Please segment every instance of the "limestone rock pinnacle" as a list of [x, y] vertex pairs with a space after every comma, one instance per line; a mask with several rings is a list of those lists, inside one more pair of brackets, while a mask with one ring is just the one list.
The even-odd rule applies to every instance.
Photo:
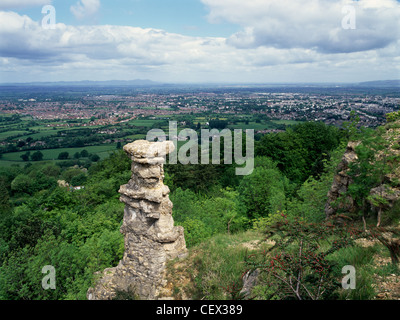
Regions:
[[97, 283], [95, 287], [88, 290], [87, 295], [88, 300], [109, 300], [114, 298], [118, 292], [133, 294], [142, 299], [157, 299], [160, 290], [164, 284], [165, 267], [168, 260], [186, 257], [187, 251], [182, 227], [174, 226], [174, 221], [172, 217], [172, 203], [169, 199], [169, 188], [163, 184], [164, 176], [163, 164], [166, 155], [174, 150], [174, 145], [171, 141], [159, 142], [151, 142], [144, 140], [138, 140], [125, 146], [124, 150], [132, 159], [132, 176], [128, 183], [120, 187], [120, 199], [125, 205], [123, 223], [120, 230], [125, 238], [125, 249], [124, 256], [117, 267], [104, 270], [102, 277]]

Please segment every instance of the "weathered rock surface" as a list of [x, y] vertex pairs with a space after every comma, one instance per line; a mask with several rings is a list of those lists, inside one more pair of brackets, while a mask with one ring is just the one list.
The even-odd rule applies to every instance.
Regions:
[[258, 279], [260, 274], [260, 270], [258, 269], [254, 269], [256, 270], [251, 270], [246, 273], [243, 277], [243, 285], [242, 289], [240, 292], [241, 296], [242, 294], [243, 299], [247, 299], [246, 300], [251, 298], [253, 288], [257, 285]]
[[[388, 185], [383, 184], [379, 186], [370, 190], [370, 196], [373, 197], [380, 197], [384, 199], [386, 203], [387, 204], [383, 207], [389, 208], [393, 207], [396, 202], [400, 199], [400, 190], [399, 188], [395, 188]], [[374, 211], [377, 211], [377, 208], [375, 208], [373, 202], [369, 200], [368, 202], [369, 202], [371, 206]]]
[[[380, 185], [371, 189], [367, 200], [373, 212], [378, 212], [383, 209], [389, 209], [394, 207], [394, 205], [400, 201], [400, 164], [399, 160], [400, 156], [400, 120], [394, 123], [390, 123], [385, 126], [385, 130], [382, 134], [383, 141], [385, 149], [375, 154], [375, 159], [378, 160], [386, 159], [386, 163], [390, 166], [390, 172], [384, 176]], [[327, 218], [335, 214], [340, 210], [344, 212], [353, 212], [355, 209], [355, 203], [351, 197], [347, 197], [344, 201], [340, 201], [335, 206], [335, 203], [341, 195], [347, 192], [349, 186], [352, 182], [351, 179], [347, 174], [350, 163], [358, 159], [355, 149], [362, 142], [349, 142], [345, 153], [337, 169], [337, 173], [334, 178], [330, 191], [328, 193], [328, 199], [325, 208], [325, 213]], [[369, 199], [378, 198], [383, 200], [386, 204], [378, 207]]]
[[87, 293], [87, 299], [92, 300], [109, 300], [115, 298], [118, 292], [128, 293], [142, 299], [156, 299], [160, 291], [165, 284], [164, 276], [167, 261], [177, 258], [182, 258], [187, 255], [187, 251], [182, 227], [175, 227], [172, 215], [172, 203], [169, 199], [169, 188], [163, 184], [164, 174], [163, 165], [166, 155], [174, 150], [174, 144], [170, 142], [150, 142], [143, 140], [139, 140], [124, 146], [124, 150], [132, 159], [132, 178], [127, 184], [120, 187], [121, 200], [125, 205], [124, 218], [120, 231], [125, 237], [125, 249], [124, 256], [117, 267], [104, 270], [101, 278], [94, 288], [90, 288]]
[[331, 188], [328, 193], [328, 198], [327, 202], [325, 206], [325, 214], [327, 218], [335, 214], [340, 209], [345, 210], [351, 212], [354, 207], [354, 202], [351, 197], [347, 197], [345, 202], [338, 203], [337, 207], [333, 204], [338, 200], [339, 197], [347, 192], [348, 188], [352, 181], [350, 177], [346, 174], [349, 169], [349, 164], [354, 161], [358, 159], [355, 149], [361, 142], [352, 142], [351, 140], [348, 144], [345, 152], [340, 163], [339, 164], [337, 169], [337, 173], [334, 178]]

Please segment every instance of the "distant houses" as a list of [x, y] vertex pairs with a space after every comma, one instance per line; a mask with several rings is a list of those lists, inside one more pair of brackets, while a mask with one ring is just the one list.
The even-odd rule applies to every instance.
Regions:
[[69, 183], [64, 180], [58, 180], [57, 182], [59, 187], [63, 188], [67, 188], [71, 191], [83, 190], [86, 187], [82, 186], [70, 186]]

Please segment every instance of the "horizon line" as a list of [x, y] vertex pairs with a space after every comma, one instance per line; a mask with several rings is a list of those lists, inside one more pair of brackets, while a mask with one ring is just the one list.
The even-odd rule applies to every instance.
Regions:
[[123, 83], [136, 82], [139, 86], [141, 81], [144, 84], [141, 85], [158, 85], [156, 86], [165, 85], [301, 85], [313, 85], [320, 84], [327, 85], [350, 84], [358, 84], [367, 83], [382, 82], [380, 83], [389, 82], [398, 82], [398, 85], [400, 85], [400, 78], [398, 79], [372, 80], [360, 81], [320, 81], [288, 82], [290, 81], [285, 82], [281, 81], [282, 82], [225, 82], [221, 81], [219, 82], [207, 81], [189, 82], [191, 81], [175, 82], [159, 81], [155, 80], [145, 79], [118, 80], [114, 79], [110, 80], [63, 80], [51, 81], [7, 82], [0, 82], [0, 86], [11, 85], [34, 85], [53, 84], [74, 83], [78, 85], [88, 83], [95, 83], [100, 84], [102, 83], [119, 82]]

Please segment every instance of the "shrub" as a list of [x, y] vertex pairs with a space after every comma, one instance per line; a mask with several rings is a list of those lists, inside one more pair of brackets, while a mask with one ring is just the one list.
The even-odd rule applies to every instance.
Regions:
[[257, 218], [269, 215], [269, 214], [274, 213], [282, 209], [285, 201], [285, 183], [284, 178], [281, 174], [278, 169], [271, 169], [264, 167], [256, 167], [252, 174], [243, 178], [238, 189], [239, 193], [239, 201], [242, 213], [250, 218]]
[[187, 219], [182, 222], [176, 224], [178, 224], [184, 227], [185, 232], [185, 238], [186, 244], [189, 248], [190, 247], [203, 241], [211, 236], [211, 231], [201, 220], [193, 218], [189, 218]]
[[400, 111], [396, 111], [398, 112], [394, 112], [386, 114], [387, 123], [388, 122], [392, 122], [396, 121], [400, 119]]
[[[274, 223], [266, 228], [267, 239], [272, 237], [275, 241], [275, 245], [269, 250], [248, 256], [245, 262], [250, 270], [259, 270], [263, 275], [264, 284], [270, 288], [267, 293], [271, 298], [307, 300], [317, 300], [335, 297], [335, 291], [340, 286], [333, 268], [334, 264], [328, 258], [331, 254], [344, 247], [351, 246], [353, 237], [361, 233], [350, 227], [339, 227], [328, 223], [324, 224], [309, 223], [295, 218], [290, 222], [283, 213], [280, 219], [276, 219]], [[325, 239], [331, 239], [328, 243]]]

